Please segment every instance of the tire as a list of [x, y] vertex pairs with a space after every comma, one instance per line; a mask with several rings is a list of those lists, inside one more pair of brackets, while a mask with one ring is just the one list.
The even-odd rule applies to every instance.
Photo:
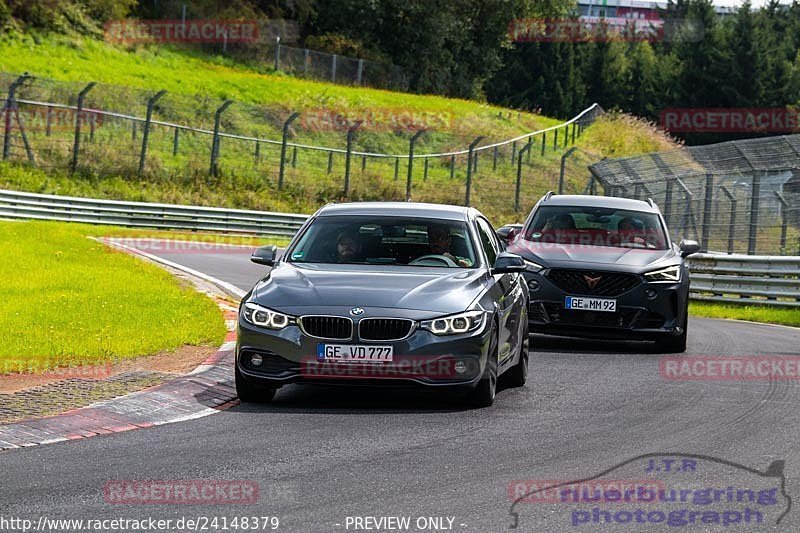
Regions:
[[528, 374], [529, 350], [529, 339], [530, 335], [527, 317], [522, 317], [525, 319], [525, 323], [521, 345], [519, 359], [518, 363], [511, 368], [503, 377], [506, 383], [509, 387], [516, 388], [525, 386]]
[[682, 353], [686, 351], [687, 343], [688, 317], [688, 304], [684, 311], [683, 332], [679, 335], [666, 335], [657, 341], [656, 344], [659, 350], [664, 353]]
[[242, 403], [264, 403], [271, 402], [275, 395], [277, 388], [273, 387], [253, 385], [253, 383], [247, 382], [240, 372], [238, 366], [235, 367], [235, 383], [238, 397]]
[[468, 394], [467, 401], [470, 406], [475, 407], [488, 407], [492, 405], [496, 394], [497, 384], [497, 348], [498, 344], [496, 327], [493, 327], [491, 335], [489, 350], [487, 356], [487, 364], [484, 373], [475, 389]]

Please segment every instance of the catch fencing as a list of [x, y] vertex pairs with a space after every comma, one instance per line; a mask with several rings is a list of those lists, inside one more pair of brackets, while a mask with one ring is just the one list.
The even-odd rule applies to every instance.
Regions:
[[787, 135], [725, 142], [709, 145], [685, 147], [677, 150], [596, 162], [589, 167], [593, 177], [592, 188], [599, 184], [607, 195], [644, 199], [651, 197], [659, 204], [673, 236], [697, 239], [704, 250], [716, 250], [734, 253], [787, 255], [800, 253], [800, 135]]
[[[332, 200], [411, 200], [474, 205], [491, 215], [528, 209], [548, 187], [533, 181], [553, 170], [553, 163], [604, 110], [596, 103], [563, 124], [531, 115], [513, 117], [489, 106], [463, 120], [446, 111], [432, 112], [411, 107], [387, 111], [339, 109], [334, 106], [310, 106], [298, 111], [284, 107], [218, 100], [207, 95], [194, 96], [102, 84], [66, 82], [0, 73], [0, 86], [8, 87], [0, 129], [3, 161], [25, 162], [36, 167], [103, 176], [142, 177], [189, 189], [201, 179], [230, 196], [255, 195], [270, 199], [278, 189], [290, 198], [315, 199], [317, 204]], [[383, 146], [398, 146], [398, 139], [407, 150], [391, 153], [374, 149]], [[310, 211], [308, 204], [282, 206], [281, 210]], [[526, 133], [499, 137], [528, 124], [535, 126]], [[486, 129], [487, 135], [475, 137], [472, 132]]]

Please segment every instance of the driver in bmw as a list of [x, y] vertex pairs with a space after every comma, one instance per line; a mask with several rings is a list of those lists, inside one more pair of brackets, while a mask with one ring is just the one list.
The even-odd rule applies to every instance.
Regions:
[[428, 227], [428, 241], [431, 253], [444, 256], [455, 262], [458, 266], [465, 267], [470, 267], [471, 263], [465, 258], [455, 256], [452, 252], [452, 238], [450, 230], [447, 226], [438, 225]]

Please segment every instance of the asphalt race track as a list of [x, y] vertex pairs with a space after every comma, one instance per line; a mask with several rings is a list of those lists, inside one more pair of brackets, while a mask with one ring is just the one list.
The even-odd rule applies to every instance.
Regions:
[[[0, 452], [0, 514], [37, 520], [41, 517], [83, 519], [278, 516], [281, 531], [356, 531], [354, 517], [411, 516], [411, 531], [430, 529], [438, 523], [417, 518], [442, 517], [456, 531], [504, 531], [518, 518], [518, 531], [705, 531], [800, 530], [800, 507], [783, 500], [772, 507], [760, 506], [764, 519], [760, 524], [735, 521], [735, 515], [728, 515], [729, 526], [709, 521], [700, 525], [671, 526], [662, 521], [617, 523], [612, 527], [590, 522], [594, 503], [516, 503], [508, 490], [514, 480], [582, 480], [612, 469], [605, 479], [659, 479], [667, 486], [681, 476], [682, 486], [735, 488], [778, 479], [755, 475], [782, 460], [786, 495], [800, 502], [800, 391], [797, 380], [753, 381], [671, 381], [659, 375], [660, 355], [646, 344], [533, 337], [528, 387], [500, 391], [492, 409], [464, 410], [458, 403], [431, 393], [290, 386], [279, 390], [273, 405], [241, 405], [202, 419], [70, 442]], [[111, 480], [195, 480], [199, 479], [252, 480], [259, 484], [259, 503], [247, 505], [138, 505], [105, 503], [102, 487]], [[686, 356], [769, 355], [800, 355], [800, 329], [692, 318]], [[250, 249], [238, 254], [154, 253], [247, 289], [264, 270], [247, 262]], [[697, 470], [646, 472], [641, 462], [614, 468], [629, 459], [658, 452], [668, 457], [703, 456]], [[658, 509], [658, 504], [605, 503], [604, 509]], [[683, 505], [694, 512], [743, 507], [716, 502], [709, 506]]]

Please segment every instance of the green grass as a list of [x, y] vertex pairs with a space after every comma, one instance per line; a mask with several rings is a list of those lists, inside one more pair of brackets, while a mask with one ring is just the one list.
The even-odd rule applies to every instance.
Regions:
[[[418, 141], [417, 154], [464, 149], [477, 135], [485, 136], [484, 145], [560, 123], [557, 119], [495, 107], [480, 102], [344, 86], [299, 79], [225, 59], [170, 47], [140, 46], [129, 49], [82, 37], [12, 33], [0, 39], [0, 71], [15, 72], [27, 71], [39, 78], [23, 90], [31, 98], [74, 102], [76, 94], [88, 80], [101, 82], [88, 95], [86, 105], [144, 116], [146, 98], [162, 87], [169, 91], [155, 109], [155, 118], [211, 129], [214, 109], [227, 97], [238, 101], [222, 115], [222, 131], [279, 139], [282, 123], [293, 109], [306, 113], [321, 107], [343, 113], [368, 111], [380, 114], [419, 112], [443, 114], [449, 118], [438, 129], [426, 132]], [[153, 126], [143, 175], [137, 174], [142, 132], [134, 139], [130, 123], [106, 120], [90, 139], [85, 127], [77, 174], [67, 174], [74, 134], [66, 127], [48, 136], [31, 125], [28, 132], [38, 170], [19, 165], [27, 160], [19, 136], [13, 137], [12, 164], [0, 166], [0, 186], [19, 190], [92, 197], [309, 213], [327, 202], [353, 200], [405, 200], [407, 158], [385, 159], [352, 160], [349, 195], [344, 195], [344, 157], [336, 153], [329, 173], [327, 152], [298, 149], [296, 166], [287, 162], [284, 186], [278, 190], [279, 149], [273, 145], [260, 145], [260, 158], [255, 158], [255, 142], [229, 139], [221, 140], [218, 177], [209, 177], [210, 136], [181, 132], [178, 154], [172, 155], [173, 130]], [[523, 164], [519, 211], [513, 208], [517, 168], [511, 145], [500, 148], [495, 168], [492, 151], [482, 152], [472, 180], [471, 203], [498, 224], [522, 220], [540, 195], [558, 186], [560, 158], [565, 149], [563, 128], [554, 148], [555, 133], [548, 133], [545, 154], [541, 155], [540, 138], [535, 138], [533, 148]], [[566, 192], [581, 192], [590, 176], [585, 166], [602, 158], [632, 155], [674, 147], [670, 140], [651, 125], [625, 116], [611, 115], [598, 121], [576, 139], [580, 149], [568, 162], [565, 175]], [[452, 178], [448, 158], [430, 159], [426, 178], [422, 159], [415, 160], [412, 188], [412, 200], [464, 204], [466, 193], [466, 157], [458, 156]], [[407, 154], [410, 130], [358, 132], [353, 145], [356, 150], [396, 154]], [[343, 131], [317, 130], [303, 126], [301, 117], [289, 133], [292, 141], [304, 144], [345, 148]], [[61, 80], [56, 84], [40, 77]], [[7, 75], [0, 84], [13, 79]]]
[[0, 222], [0, 278], [4, 280], [0, 288], [0, 373], [21, 372], [40, 372], [60, 366], [73, 366], [120, 360], [177, 348], [183, 345], [218, 345], [224, 339], [225, 329], [221, 314], [216, 304], [190, 287], [182, 287], [167, 271], [88, 239], [87, 235], [136, 234], [127, 230], [48, 222]]
[[691, 315], [704, 317], [733, 319], [800, 327], [800, 308], [782, 308], [763, 306], [754, 306], [730, 304], [722, 304], [706, 302], [690, 302], [689, 311]]

